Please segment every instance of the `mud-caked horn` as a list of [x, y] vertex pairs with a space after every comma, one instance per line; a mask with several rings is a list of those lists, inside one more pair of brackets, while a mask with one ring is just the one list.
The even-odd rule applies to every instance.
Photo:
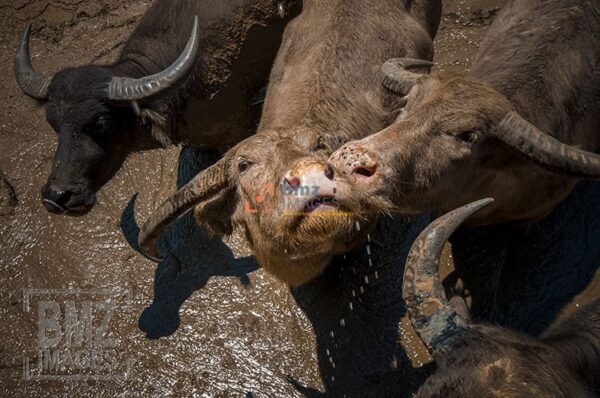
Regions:
[[492, 135], [517, 151], [521, 155], [547, 169], [554, 172], [571, 175], [581, 178], [594, 179], [600, 179], [600, 155], [575, 148], [560, 141], [539, 129], [516, 112], [512, 111], [508, 113], [496, 128], [491, 131]]
[[173, 64], [162, 71], [155, 74], [139, 78], [117, 77], [113, 77], [109, 83], [108, 92], [108, 98], [113, 101], [121, 102], [126, 101], [137, 101], [151, 98], [170, 88], [187, 75], [190, 70], [194, 65], [198, 56], [200, 41], [198, 16], [195, 16], [191, 35], [185, 48]]
[[[423, 73], [428, 73], [434, 65], [432, 62], [418, 59], [404, 58], [394, 58], [396, 59], [391, 59], [384, 63], [381, 68], [381, 74], [382, 84], [388, 89], [400, 95], [407, 95], [419, 79], [423, 77]], [[420, 71], [421, 73], [415, 72]]]
[[162, 235], [170, 225], [200, 203], [214, 197], [224, 189], [229, 186], [228, 174], [227, 170], [228, 166], [228, 162], [225, 157], [218, 162], [200, 173], [168, 199], [154, 212], [141, 228], [138, 240], [142, 252], [155, 260], [160, 261], [162, 257], [158, 249], [158, 241]]
[[407, 260], [403, 283], [403, 295], [412, 323], [421, 339], [432, 353], [443, 351], [445, 344], [468, 327], [468, 321], [462, 318], [449, 303], [445, 294], [443, 286], [439, 278], [439, 258], [445, 244], [453, 233], [471, 216], [484, 207], [492, 203], [494, 199], [483, 199], [455, 210], [441, 217], [428, 226], [418, 237], [412, 247]]
[[31, 62], [30, 53], [30, 38], [32, 26], [30, 23], [24, 31], [14, 60], [14, 71], [16, 80], [22, 91], [27, 95], [35, 99], [45, 101], [48, 97], [48, 89], [52, 80], [45, 77], [34, 69]]

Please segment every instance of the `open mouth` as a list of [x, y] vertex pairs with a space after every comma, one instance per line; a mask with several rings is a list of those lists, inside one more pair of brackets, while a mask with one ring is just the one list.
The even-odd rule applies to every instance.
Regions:
[[334, 195], [318, 195], [320, 196], [313, 197], [306, 202], [304, 206], [304, 212], [310, 213], [315, 211], [319, 209], [328, 210], [334, 210], [340, 207]]

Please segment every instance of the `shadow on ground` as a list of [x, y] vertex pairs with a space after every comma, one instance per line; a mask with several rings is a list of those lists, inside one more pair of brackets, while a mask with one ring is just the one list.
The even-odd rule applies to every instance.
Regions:
[[[195, 291], [203, 288], [212, 276], [227, 276], [239, 278], [244, 287], [250, 285], [249, 273], [259, 269], [253, 258], [245, 258], [237, 259], [230, 248], [218, 238], [212, 238], [194, 222], [192, 211], [173, 224], [160, 243], [160, 250], [166, 258], [158, 264], [155, 275], [153, 303], [140, 315], [139, 327], [151, 339], [170, 336], [180, 327], [179, 309]], [[180, 155], [178, 187], [182, 186], [202, 170], [213, 164], [218, 158], [218, 154], [185, 148]], [[140, 252], [138, 242], [139, 228], [135, 220], [135, 195], [122, 213], [121, 228], [128, 242], [136, 251]]]
[[514, 226], [502, 225], [460, 232], [452, 239], [454, 263], [458, 273], [470, 290], [473, 301], [472, 312], [476, 319], [500, 324], [534, 335], [539, 335], [554, 321], [563, 308], [585, 289], [593, 280], [600, 266], [600, 209], [597, 204], [600, 193], [600, 183], [582, 181], [570, 196], [547, 218], [541, 222], [526, 226]]

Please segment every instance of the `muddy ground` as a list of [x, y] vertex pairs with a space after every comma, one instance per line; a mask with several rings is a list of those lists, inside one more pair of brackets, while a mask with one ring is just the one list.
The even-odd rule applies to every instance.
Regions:
[[[36, 67], [48, 75], [66, 66], [112, 61], [150, 2], [133, 0], [9, 0], [0, 5], [0, 169], [3, 179], [0, 184], [0, 396], [140, 396], [293, 397], [327, 392], [332, 396], [385, 396], [394, 387], [402, 397], [419, 383], [428, 358], [404, 318], [404, 310], [400, 301], [401, 267], [408, 245], [427, 221], [421, 218], [408, 225], [402, 220], [385, 220], [374, 237], [373, 256], [374, 269], [366, 269], [367, 257], [361, 252], [339, 259], [321, 279], [293, 292], [257, 268], [240, 238], [234, 237], [223, 243], [208, 239], [187, 217], [167, 236], [169, 255], [158, 267], [132, 250], [126, 239], [134, 236], [130, 200], [136, 192], [140, 218], [145, 217], [175, 189], [178, 177], [182, 180], [194, 173], [205, 159], [193, 151], [184, 151], [180, 168], [178, 148], [133, 155], [117, 175], [100, 193], [98, 203], [91, 213], [81, 219], [49, 215], [41, 204], [39, 191], [48, 175], [57, 138], [45, 121], [43, 107], [20, 94], [12, 75], [12, 59], [20, 31], [26, 22], [34, 22], [32, 56]], [[539, 334], [563, 314], [598, 296], [598, 278], [594, 279], [600, 260], [600, 215], [597, 210], [598, 184], [585, 183], [551, 217], [539, 224], [524, 228], [501, 226], [460, 234], [448, 250], [448, 273], [454, 261], [458, 270], [447, 278], [448, 286], [464, 286], [476, 317]], [[117, 360], [115, 369], [99, 371], [109, 380], [37, 380], [35, 368], [26, 372], [25, 357], [33, 368], [40, 349], [38, 309], [42, 302], [59, 302], [63, 312], [66, 302], [105, 301], [105, 289], [122, 289], [112, 293], [116, 309], [108, 328]], [[503, 0], [447, 0], [437, 44], [437, 68], [464, 72]], [[73, 374], [90, 376], [93, 372], [85, 368]], [[60, 293], [26, 289], [67, 289]], [[70, 296], [76, 289], [87, 289], [79, 296]], [[99, 317], [92, 324], [99, 329]], [[458, 275], [464, 282], [454, 283]]]

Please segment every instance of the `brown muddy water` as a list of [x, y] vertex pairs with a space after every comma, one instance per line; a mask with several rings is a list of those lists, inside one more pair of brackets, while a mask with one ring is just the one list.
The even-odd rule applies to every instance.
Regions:
[[[172, 149], [133, 155], [117, 175], [100, 193], [97, 206], [84, 218], [67, 218], [48, 214], [41, 204], [39, 190], [47, 178], [56, 144], [56, 136], [45, 121], [43, 107], [21, 95], [12, 76], [12, 57], [21, 30], [27, 21], [34, 22], [32, 54], [36, 68], [49, 74], [64, 67], [113, 60], [124, 41], [151, 2], [135, 0], [52, 1], [6, 0], [0, 5], [0, 172], [0, 397], [59, 396], [147, 397], [152, 396], [261, 397], [341, 396], [405, 396], [421, 382], [429, 360], [407, 322], [401, 298], [402, 265], [410, 243], [428, 220], [384, 220], [373, 236], [371, 263], [363, 249], [336, 260], [323, 277], [293, 292], [257, 268], [242, 239], [235, 236], [222, 242], [208, 239], [188, 217], [181, 220], [167, 236], [165, 247], [170, 255], [158, 266], [138, 255], [127, 243], [136, 237], [130, 201], [137, 192], [138, 217], [145, 217], [175, 189], [177, 180], [183, 181], [210, 160], [191, 150]], [[600, 185], [582, 182], [575, 193], [544, 222], [524, 228], [505, 226], [460, 232], [446, 252], [445, 270], [447, 287], [466, 295], [476, 318], [496, 322], [537, 335], [562, 316], [600, 294], [596, 271], [600, 263]], [[447, 0], [437, 46], [438, 69], [465, 71], [502, 0]], [[45, 326], [48, 339], [57, 338], [63, 360], [69, 352], [74, 358], [64, 373], [75, 377], [41, 381], [36, 362], [44, 341], [37, 334]], [[73, 319], [72, 304], [83, 323], [86, 305], [91, 305], [94, 332], [102, 331], [108, 308], [100, 306], [107, 301], [112, 303], [112, 316], [93, 348], [65, 334], [51, 332], [57, 324], [63, 331]], [[62, 315], [55, 325], [51, 321], [56, 314]], [[91, 363], [92, 354], [101, 355]]]

